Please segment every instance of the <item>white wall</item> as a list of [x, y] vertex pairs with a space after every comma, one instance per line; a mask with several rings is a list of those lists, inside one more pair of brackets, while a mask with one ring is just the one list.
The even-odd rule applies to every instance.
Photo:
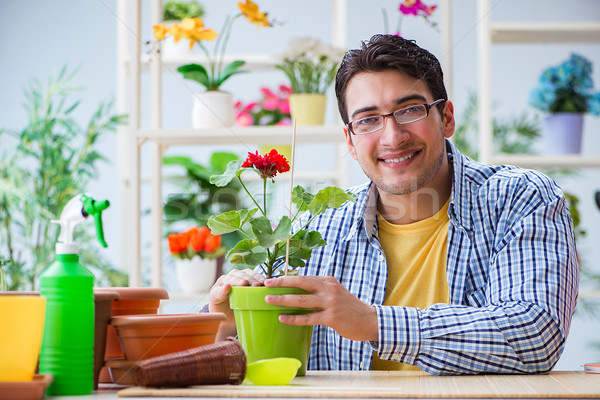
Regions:
[[[26, 113], [20, 104], [24, 101], [22, 89], [33, 76], [45, 82], [50, 73], [66, 64], [72, 67], [81, 66], [74, 82], [85, 88], [79, 95], [82, 100], [78, 116], [84, 124], [99, 102], [116, 95], [116, 0], [30, 0], [26, 2], [15, 0], [0, 0], [0, 128], [18, 129], [26, 125]], [[527, 105], [526, 98], [542, 70], [565, 59], [571, 50], [579, 52], [594, 61], [596, 88], [600, 88], [600, 54], [598, 45], [547, 45], [500, 45], [493, 48], [493, 90], [498, 113], [505, 116], [532, 109]], [[292, 36], [301, 35], [319, 36], [326, 41], [331, 41], [330, 2], [319, 0], [260, 0], [258, 4], [283, 25], [259, 31], [240, 20], [235, 27], [229, 49], [233, 53], [271, 52], [278, 53]], [[458, 117], [465, 104], [468, 90], [476, 90], [477, 62], [476, 33], [477, 20], [474, 0], [455, 0], [453, 8], [454, 101]], [[596, 0], [577, 0], [569, 3], [559, 0], [493, 1], [492, 20], [497, 21], [600, 21], [600, 3]], [[597, 169], [585, 171], [559, 183], [580, 196], [584, 228], [589, 232], [587, 238], [579, 244], [586, 265], [599, 272], [600, 212], [594, 205], [592, 195], [600, 186], [600, 175]], [[112, 205], [104, 217], [109, 257], [118, 265], [120, 251], [126, 251], [120, 244], [124, 239], [119, 231], [118, 168], [116, 156], [117, 138], [112, 136], [102, 143], [100, 151], [111, 159], [111, 164], [102, 167], [101, 178], [88, 190], [96, 196], [110, 198]], [[370, 1], [348, 0], [348, 47], [357, 47], [360, 42], [383, 29], [381, 8], [385, 8], [394, 26], [398, 1]], [[581, 364], [598, 360], [599, 352], [589, 347], [589, 342], [596, 339], [600, 322], [590, 317], [576, 316], [566, 351], [557, 368], [564, 369], [579, 369]], [[191, 93], [199, 88], [173, 74], [166, 74], [164, 82], [165, 111], [163, 124], [168, 127], [190, 127]], [[286, 82], [282, 74], [275, 71], [246, 74], [235, 77], [224, 86], [239, 99], [250, 100], [257, 98], [259, 87]], [[405, 18], [402, 32], [407, 37], [412, 37], [442, 59], [440, 35], [418, 19]], [[219, 29], [225, 15], [234, 13], [235, 1], [203, 0], [209, 12], [205, 21], [207, 26]], [[587, 117], [584, 150], [586, 154], [600, 155], [600, 117]], [[331, 147], [299, 147], [299, 160], [328, 160]], [[187, 152], [200, 161], [217, 148], [170, 149], [168, 154], [181, 154]], [[346, 156], [349, 167], [349, 184], [364, 182], [364, 175], [351, 158]], [[327, 120], [332, 124], [337, 118], [334, 102], [330, 99]], [[151, 39], [151, 28], [147, 23], [142, 40]], [[141, 198], [149, 207], [149, 189], [145, 188]], [[304, 162], [299, 168], [314, 168], [313, 162]], [[148, 111], [144, 111], [142, 116], [146, 127], [149, 120]], [[148, 172], [148, 155], [143, 154], [143, 165]], [[240, 146], [237, 150], [242, 155], [251, 150]]]

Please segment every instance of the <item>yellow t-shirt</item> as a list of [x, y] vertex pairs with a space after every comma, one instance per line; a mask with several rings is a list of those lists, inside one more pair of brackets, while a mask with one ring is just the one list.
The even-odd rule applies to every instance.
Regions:
[[[433, 216], [424, 220], [409, 224], [401, 225], [392, 224], [387, 221], [378, 213], [380, 242], [387, 260], [388, 276], [386, 287], [386, 292], [383, 305], [424, 308], [437, 303], [449, 303], [449, 291], [446, 274], [447, 246], [447, 239], [449, 223], [448, 213], [449, 199], [444, 206]], [[385, 360], [380, 360], [375, 351], [371, 370], [420, 370], [416, 366]]]

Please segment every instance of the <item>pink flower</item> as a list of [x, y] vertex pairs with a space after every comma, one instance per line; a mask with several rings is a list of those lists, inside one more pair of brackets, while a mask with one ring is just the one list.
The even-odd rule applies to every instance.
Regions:
[[281, 96], [286, 98], [290, 95], [292, 91], [291, 86], [285, 85], [280, 85], [279, 88], [280, 94]]
[[286, 118], [283, 119], [276, 124], [278, 126], [288, 126], [292, 125], [291, 119], [286, 117]]
[[277, 109], [278, 108], [279, 100], [276, 96], [266, 96], [262, 102], [262, 106], [265, 110], [272, 111]]
[[263, 87], [260, 89], [264, 96], [267, 97], [275, 96], [275, 94], [267, 87]]
[[284, 114], [290, 114], [290, 110], [289, 101], [286, 99], [279, 102], [279, 111]]
[[404, 0], [399, 7], [400, 12], [405, 15], [412, 15], [416, 16], [420, 14], [420, 13], [426, 16], [431, 16], [437, 7], [437, 5], [429, 6], [425, 4], [420, 0]]
[[253, 125], [253, 118], [250, 113], [246, 112], [241, 112], [236, 115], [235, 121], [237, 125], [241, 127], [245, 127]]

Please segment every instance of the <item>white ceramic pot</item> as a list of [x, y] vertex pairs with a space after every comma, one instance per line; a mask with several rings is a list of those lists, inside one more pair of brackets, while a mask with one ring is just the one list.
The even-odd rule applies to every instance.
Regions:
[[163, 60], [181, 60], [182, 62], [194, 54], [194, 48], [190, 49], [189, 43], [190, 43], [188, 39], [181, 39], [177, 42], [175, 42], [173, 37], [169, 35], [161, 41], [161, 52]]
[[176, 273], [178, 282], [183, 292], [187, 294], [191, 294], [208, 293], [208, 292], [216, 280], [217, 266], [217, 259], [203, 259], [198, 256], [195, 256], [191, 259], [176, 259]]
[[543, 133], [546, 151], [546, 154], [552, 155], [575, 154], [580, 153], [582, 140], [583, 128], [583, 119], [584, 117], [582, 113], [556, 113], [550, 115], [544, 119], [542, 131]]
[[208, 91], [194, 94], [194, 103], [192, 111], [192, 121], [194, 129], [224, 128], [233, 126], [235, 121], [235, 112], [233, 102], [233, 98], [231, 94], [227, 92], [217, 91]]

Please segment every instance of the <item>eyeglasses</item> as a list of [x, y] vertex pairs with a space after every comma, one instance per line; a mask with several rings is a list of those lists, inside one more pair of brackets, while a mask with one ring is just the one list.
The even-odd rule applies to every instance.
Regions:
[[371, 116], [352, 121], [347, 124], [349, 131], [355, 135], [362, 135], [372, 133], [383, 129], [385, 125], [385, 118], [388, 117], [393, 116], [397, 124], [405, 124], [418, 121], [427, 117], [430, 113], [431, 108], [441, 102], [445, 101], [444, 99], [440, 99], [428, 104], [415, 105], [400, 109], [388, 114], [378, 115]]

